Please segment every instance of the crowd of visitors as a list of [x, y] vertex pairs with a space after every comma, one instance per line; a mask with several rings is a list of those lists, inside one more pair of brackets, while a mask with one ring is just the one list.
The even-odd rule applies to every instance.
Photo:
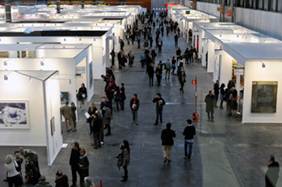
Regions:
[[[127, 26], [125, 33], [125, 40], [119, 37], [119, 44], [120, 48], [117, 54], [114, 49], [110, 52], [111, 60], [111, 68], [107, 68], [106, 74], [101, 76], [105, 83], [104, 91], [105, 96], [101, 97], [99, 106], [94, 102], [89, 103], [88, 110], [84, 113], [89, 129], [89, 134], [92, 140], [94, 149], [100, 149], [104, 144], [104, 136], [112, 136], [112, 127], [111, 122], [115, 112], [124, 112], [126, 107], [126, 88], [124, 83], [118, 84], [115, 78], [113, 70], [116, 66], [115, 60], [117, 57], [117, 66], [121, 71], [127, 66], [130, 68], [134, 67], [136, 59], [131, 49], [126, 53], [125, 46], [125, 42], [133, 47], [135, 45], [138, 50], [143, 50], [140, 60], [141, 66], [147, 72], [150, 87], [156, 86], [161, 87], [163, 79], [167, 81], [173, 76], [178, 77], [180, 94], [184, 94], [184, 87], [187, 75], [185, 65], [197, 62], [198, 57], [197, 50], [191, 46], [186, 48], [183, 53], [179, 44], [181, 33], [177, 23], [168, 18], [166, 12], [160, 12], [157, 17], [156, 12], [147, 12], [149, 13], [139, 15], [132, 26]], [[7, 171], [7, 181], [10, 187], [20, 187], [25, 183], [34, 185], [38, 187], [48, 187], [52, 186], [40, 172], [37, 154], [34, 151], [21, 149], [13, 155], [8, 155], [5, 159], [5, 167]], [[238, 111], [238, 98], [243, 94], [236, 91], [234, 82], [230, 81], [227, 85], [221, 84], [217, 81], [205, 97], [206, 109], [208, 120], [214, 122], [214, 110], [219, 102], [219, 108], [223, 110], [224, 102], [226, 102], [226, 109], [229, 116], [235, 115]], [[91, 163], [88, 158], [86, 149], [80, 146], [78, 142], [74, 142], [71, 150], [69, 162], [71, 173], [71, 186], [76, 187], [79, 181], [81, 187], [91, 187], [91, 181], [89, 178], [89, 167]], [[195, 112], [191, 118], [186, 120], [187, 126], [183, 129], [184, 149], [184, 158], [189, 160], [192, 159], [193, 146], [196, 133], [196, 127], [198, 120]], [[163, 150], [163, 161], [165, 165], [169, 165], [172, 159], [171, 152], [177, 134], [173, 129], [172, 123], [168, 122], [165, 129], [161, 130], [161, 143]], [[121, 143], [119, 154], [116, 156], [118, 169], [122, 168], [124, 172], [121, 181], [126, 182], [129, 176], [128, 168], [130, 163], [131, 151], [129, 140], [124, 139]], [[77, 131], [77, 109], [74, 103], [66, 102], [64, 106], [60, 109], [68, 133]], [[272, 155], [265, 178], [266, 186], [275, 186], [278, 177], [279, 169], [279, 164]], [[166, 106], [166, 102], [161, 93], [156, 93], [152, 101], [155, 106], [156, 117], [154, 124], [156, 126], [163, 123], [163, 111]], [[142, 104], [137, 93], [134, 93], [128, 102], [130, 110], [132, 114], [132, 124], [138, 125], [142, 122], [138, 118], [138, 112]], [[175, 55], [170, 58], [164, 59], [160, 57], [163, 51], [163, 41], [167, 36], [172, 36], [176, 50]], [[69, 187], [69, 181], [67, 176], [61, 170], [57, 170], [55, 178], [55, 183], [56, 187]], [[87, 89], [83, 83], [77, 93], [77, 99], [81, 109], [87, 107]], [[25, 176], [22, 170], [22, 163], [25, 163]], [[157, 62], [158, 56], [161, 59]]]

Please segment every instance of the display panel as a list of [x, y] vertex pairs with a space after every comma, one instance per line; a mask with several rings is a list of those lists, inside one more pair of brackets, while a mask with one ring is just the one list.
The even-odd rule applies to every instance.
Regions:
[[64, 103], [69, 102], [69, 92], [61, 92], [60, 95], [61, 104], [66, 104]]
[[28, 102], [26, 101], [0, 101], [0, 128], [23, 129], [29, 128], [29, 113]]
[[253, 81], [252, 84], [252, 99], [251, 112], [254, 113], [274, 113], [276, 112], [277, 102], [277, 90], [278, 82], [276, 81]]

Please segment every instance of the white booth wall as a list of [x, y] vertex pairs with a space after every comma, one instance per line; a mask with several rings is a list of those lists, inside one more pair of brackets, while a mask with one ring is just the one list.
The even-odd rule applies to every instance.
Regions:
[[0, 100], [7, 101], [28, 101], [29, 116], [29, 129], [0, 129], [0, 146], [45, 146], [47, 145], [45, 129], [44, 101], [43, 88], [42, 82], [34, 79], [30, 79], [14, 72], [7, 73], [8, 77], [8, 81], [3, 79], [4, 74], [5, 73], [1, 72], [0, 85], [1, 94], [0, 95]]
[[[219, 83], [224, 83], [226, 86], [227, 84], [232, 78], [232, 63], [234, 59], [234, 58], [227, 53], [224, 50], [219, 53], [216, 64], [218, 65], [218, 67], [220, 75]], [[219, 61], [219, 54], [221, 57], [221, 64]], [[218, 80], [214, 78], [214, 81]], [[217, 77], [217, 75], [214, 76]]]
[[[248, 61], [245, 63], [244, 82], [244, 95], [243, 114], [242, 123], [282, 123], [282, 88], [281, 90], [282, 84], [282, 78], [281, 74], [282, 62], [280, 61]], [[277, 98], [276, 113], [251, 113], [252, 91], [252, 81], [278, 81]], [[265, 64], [265, 68], [261, 67], [263, 62]]]
[[[70, 96], [70, 101], [72, 101], [76, 103], [76, 92], [75, 92], [77, 88], [76, 81], [76, 64], [74, 60], [70, 59], [19, 59], [15, 59], [9, 58], [11, 59], [0, 59], [0, 61], [4, 62], [5, 61], [7, 62], [7, 66], [3, 65], [4, 64], [0, 62], [0, 68], [2, 70], [6, 69], [11, 70], [58, 70], [59, 72], [57, 76], [60, 82], [61, 91], [65, 91], [69, 92]], [[42, 67], [41, 62], [45, 63]]]
[[93, 61], [93, 75], [94, 79], [101, 79], [101, 74], [105, 74], [106, 68], [106, 62], [104, 62], [105, 58], [104, 59], [105, 54], [104, 50], [105, 46], [103, 46], [102, 37], [0, 37], [0, 41], [4, 44], [28, 43], [52, 43], [73, 44], [91, 44]]
[[[45, 83], [45, 87], [46, 101], [45, 99], [46, 105], [46, 116], [47, 118], [46, 123], [46, 127], [48, 146], [48, 164], [51, 166], [61, 149], [63, 144], [63, 140], [61, 127], [60, 112], [60, 105], [61, 105], [59, 92], [60, 94], [60, 86], [58, 81], [54, 79], [48, 79]], [[54, 118], [54, 124], [53, 135], [51, 135], [51, 119]]]

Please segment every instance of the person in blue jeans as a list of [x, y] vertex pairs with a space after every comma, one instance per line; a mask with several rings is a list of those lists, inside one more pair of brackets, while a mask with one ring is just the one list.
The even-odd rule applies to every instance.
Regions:
[[[192, 124], [192, 120], [190, 119], [187, 120], [187, 125], [184, 130], [183, 133], [185, 141], [184, 142], [185, 159], [191, 159], [193, 145], [194, 141], [194, 137], [196, 134], [195, 126]], [[187, 150], [189, 146], [189, 151], [187, 154]]]

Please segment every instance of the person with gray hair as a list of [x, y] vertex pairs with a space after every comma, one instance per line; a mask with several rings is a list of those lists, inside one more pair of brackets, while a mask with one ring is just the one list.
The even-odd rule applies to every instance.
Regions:
[[21, 187], [23, 183], [23, 180], [20, 174], [17, 170], [16, 168], [18, 167], [17, 163], [12, 155], [7, 155], [5, 159], [5, 163], [4, 164], [7, 174], [7, 176], [8, 186], [11, 187], [15, 186], [16, 187]]

